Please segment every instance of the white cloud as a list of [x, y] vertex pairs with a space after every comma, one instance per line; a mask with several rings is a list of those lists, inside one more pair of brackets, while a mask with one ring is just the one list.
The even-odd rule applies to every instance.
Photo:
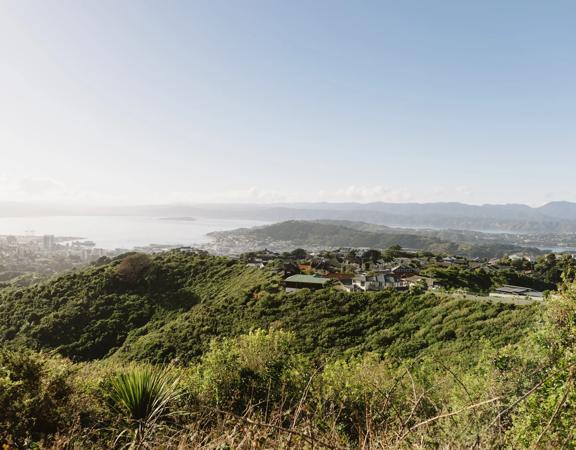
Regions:
[[457, 186], [440, 186], [432, 187], [429, 192], [428, 195], [423, 197], [428, 201], [473, 201], [475, 196], [474, 190], [471, 187], [463, 185]]
[[144, 190], [136, 194], [128, 191], [100, 192], [79, 189], [49, 177], [19, 177], [0, 174], [0, 201], [45, 201], [75, 204], [88, 204], [111, 205], [188, 203], [260, 203], [349, 202], [369, 203], [374, 202], [388, 202], [392, 203], [409, 202], [458, 201], [474, 203], [475, 195], [474, 190], [466, 186], [431, 186], [427, 191], [420, 191], [404, 188], [393, 188], [381, 185], [349, 185], [331, 189], [289, 190], [267, 189], [254, 186], [245, 188], [206, 192], [190, 191], [167, 192]]
[[414, 201], [412, 193], [403, 189], [391, 189], [381, 186], [360, 186], [352, 185], [332, 190], [319, 190], [282, 192], [278, 190], [251, 187], [244, 189], [222, 191], [208, 194], [193, 192], [174, 192], [167, 196], [159, 193], [152, 197], [156, 203], [171, 202], [212, 203], [271, 203], [294, 202], [400, 202]]
[[42, 196], [57, 192], [61, 192], [64, 190], [64, 186], [56, 181], [52, 179], [48, 178], [24, 178], [17, 181], [17, 190], [23, 193], [34, 196], [38, 195]]
[[34, 200], [38, 200], [50, 198], [61, 198], [66, 191], [65, 185], [53, 179], [45, 177], [17, 177], [0, 174], [0, 199], [11, 201]]
[[102, 205], [131, 204], [138, 203], [138, 201], [122, 193], [113, 195], [99, 192], [77, 189], [51, 177], [18, 176], [3, 174], [0, 173], [0, 201], [33, 202], [44, 202], [71, 204], [98, 204]]
[[270, 203], [290, 201], [290, 197], [279, 191], [268, 189], [262, 189], [255, 187], [250, 188], [209, 193], [187, 192], [173, 192], [167, 195], [163, 193], [157, 193], [149, 198], [156, 203], [170, 203], [174, 202], [189, 203]]
[[413, 194], [407, 190], [403, 189], [391, 189], [380, 185], [368, 186], [362, 186], [352, 185], [342, 188], [336, 189], [332, 191], [326, 190], [319, 191], [316, 195], [316, 201], [360, 202], [362, 203], [373, 202], [405, 202], [413, 200]]

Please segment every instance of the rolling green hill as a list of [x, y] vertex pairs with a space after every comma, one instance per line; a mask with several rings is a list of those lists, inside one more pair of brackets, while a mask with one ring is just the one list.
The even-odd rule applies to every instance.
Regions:
[[419, 295], [389, 291], [371, 294], [338, 292], [334, 290], [308, 291], [287, 294], [282, 291], [279, 276], [270, 270], [252, 268], [231, 259], [173, 251], [150, 257], [139, 254], [131, 254], [105, 265], [71, 273], [30, 288], [5, 290], [0, 296], [0, 341], [37, 349], [53, 349], [75, 360], [88, 360], [108, 357], [162, 362], [177, 358], [183, 361], [195, 360], [207, 350], [212, 339], [244, 334], [255, 328], [278, 328], [294, 332], [297, 351], [321, 358], [375, 352], [401, 358], [415, 356], [422, 352], [451, 352], [475, 348], [483, 338], [498, 347], [519, 340], [536, 315], [537, 308], [467, 302], [433, 294]]
[[[77, 359], [91, 359], [104, 357], [122, 346], [127, 337], [156, 324], [162, 324], [200, 304], [217, 302], [233, 297], [273, 279], [271, 273], [248, 268], [224, 258], [189, 255], [173, 251], [150, 258], [140, 254], [131, 255], [100, 267], [92, 267], [63, 275], [47, 282], [29, 288], [17, 290], [4, 290], [0, 295], [0, 340], [14, 342], [41, 349], [55, 349], [64, 355]], [[131, 264], [125, 264], [132, 259], [137, 259]]]

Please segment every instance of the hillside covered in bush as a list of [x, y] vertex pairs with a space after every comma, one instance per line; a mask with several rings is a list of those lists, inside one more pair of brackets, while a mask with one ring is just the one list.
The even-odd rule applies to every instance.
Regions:
[[284, 293], [278, 273], [273, 268], [249, 268], [245, 262], [199, 253], [174, 251], [151, 256], [133, 253], [26, 288], [6, 288], [0, 291], [0, 441], [7, 448], [93, 449], [100, 448], [167, 448], [189, 449], [238, 448], [368, 449], [377, 448], [574, 448], [574, 405], [575, 287], [569, 284], [542, 304], [523, 306], [461, 300], [448, 294], [389, 290], [373, 293], [349, 293], [330, 289]]
[[475, 348], [484, 339], [499, 347], [517, 341], [534, 322], [537, 307], [518, 307], [511, 305], [471, 302], [440, 294], [386, 291], [375, 293], [350, 293], [327, 289], [314, 292], [306, 290], [288, 294], [281, 288], [279, 275], [271, 269], [257, 269], [231, 259], [174, 251], [153, 256], [130, 254], [110, 263], [70, 273], [30, 288], [4, 290], [0, 295], [0, 338], [5, 344], [55, 351], [74, 360], [90, 360], [113, 356], [119, 359], [164, 362], [177, 358], [182, 361], [195, 361], [207, 350], [212, 339], [240, 335], [259, 328], [273, 328], [294, 332], [294, 348], [305, 354], [324, 358], [373, 352], [400, 358], [413, 357], [424, 351], [441, 351], [447, 353]]

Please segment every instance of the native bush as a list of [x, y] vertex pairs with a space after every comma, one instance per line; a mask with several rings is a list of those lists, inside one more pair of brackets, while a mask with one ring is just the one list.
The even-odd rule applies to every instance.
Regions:
[[74, 388], [71, 382], [75, 368], [70, 362], [60, 358], [50, 358], [44, 355], [21, 350], [17, 351], [2, 349], [0, 353], [0, 440], [20, 445], [29, 440], [37, 440], [71, 426], [79, 417], [76, 413], [74, 405]]
[[181, 395], [180, 382], [170, 370], [149, 366], [143, 366], [120, 372], [104, 382], [103, 388], [111, 405], [122, 417], [128, 427], [124, 430], [129, 431], [131, 446], [137, 448], [146, 442], [153, 431], [174, 413], [173, 409]]
[[242, 412], [250, 405], [274, 404], [281, 401], [294, 402], [303, 388], [309, 368], [306, 359], [294, 352], [294, 335], [288, 332], [272, 329], [268, 331], [255, 330], [234, 339], [230, 338], [212, 342], [210, 349], [204, 356], [189, 380], [190, 389], [203, 401], [219, 407], [225, 406], [233, 408], [236, 412]]

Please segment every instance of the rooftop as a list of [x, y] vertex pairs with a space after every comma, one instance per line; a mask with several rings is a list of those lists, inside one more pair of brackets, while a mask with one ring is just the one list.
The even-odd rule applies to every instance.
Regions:
[[289, 277], [285, 279], [285, 282], [302, 283], [321, 285], [323, 285], [332, 280], [328, 279], [330, 278], [326, 278], [309, 275], [304, 275], [298, 274], [300, 275], [294, 275]]
[[529, 296], [536, 297], [540, 297], [543, 295], [542, 292], [537, 291], [533, 289], [526, 287], [517, 286], [509, 285], [505, 285], [495, 289], [495, 292], [498, 293], [514, 295]]

